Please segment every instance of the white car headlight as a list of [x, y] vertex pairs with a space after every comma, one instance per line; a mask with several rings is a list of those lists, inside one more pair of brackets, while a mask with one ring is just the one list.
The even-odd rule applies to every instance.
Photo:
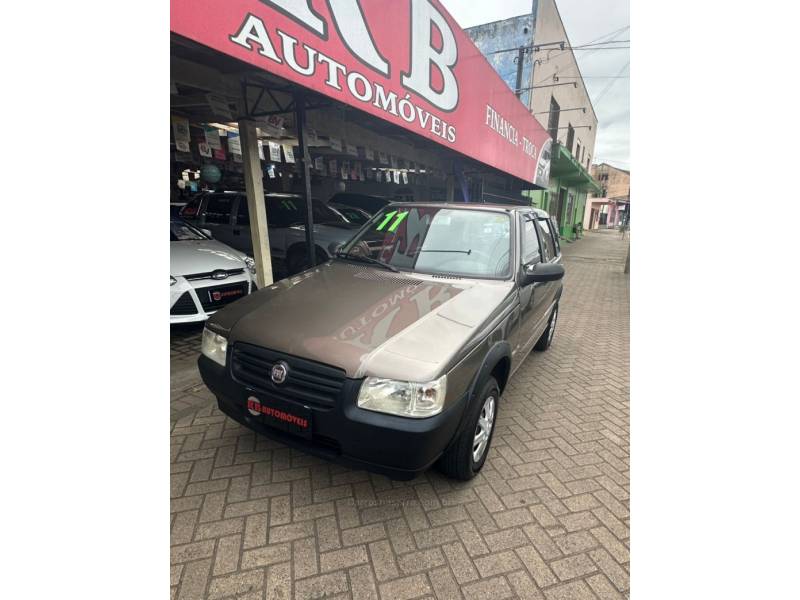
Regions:
[[174, 285], [178, 282], [177, 281], [173, 276], [170, 276], [170, 286]]
[[361, 386], [357, 402], [358, 407], [368, 410], [398, 415], [406, 417], [421, 418], [433, 416], [441, 412], [443, 408], [446, 391], [446, 374], [436, 380], [425, 383], [410, 382], [371, 377], [367, 377]]
[[245, 256], [243, 260], [247, 266], [251, 274], [255, 275], [256, 273], [256, 268], [254, 259], [248, 256]]
[[227, 338], [208, 329], [204, 328], [202, 336], [202, 342], [201, 351], [203, 355], [223, 366], [226, 364], [227, 342]]

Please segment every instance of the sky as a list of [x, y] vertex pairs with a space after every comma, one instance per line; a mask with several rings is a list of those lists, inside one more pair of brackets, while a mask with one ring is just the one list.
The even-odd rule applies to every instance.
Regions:
[[[596, 52], [576, 51], [577, 60], [598, 119], [598, 129], [595, 147], [595, 162], [605, 162], [624, 169], [630, 169], [629, 116], [630, 109], [629, 88], [629, 79], [609, 77], [628, 77], [629, 50], [601, 50]], [[629, 0], [556, 0], [571, 45], [575, 46], [588, 43], [629, 25]], [[503, 0], [499, 2], [478, 2], [474, 0], [440, 0], [462, 28], [525, 14], [531, 12], [532, 0]], [[629, 40], [631, 31], [627, 30], [611, 38], [603, 37], [603, 41], [610, 39]], [[617, 45], [626, 46], [630, 44], [623, 43]]]

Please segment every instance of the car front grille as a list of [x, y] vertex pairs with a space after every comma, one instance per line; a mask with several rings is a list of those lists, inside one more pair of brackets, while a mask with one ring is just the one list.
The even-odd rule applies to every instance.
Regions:
[[247, 295], [248, 291], [249, 282], [245, 281], [239, 283], [201, 288], [195, 288], [195, 292], [200, 300], [202, 306], [205, 311], [215, 311]]
[[239, 275], [244, 272], [244, 268], [235, 269], [223, 270], [222, 269], [209, 272], [197, 273], [195, 274], [185, 275], [184, 278], [190, 281], [208, 279], [214, 279], [213, 275], [218, 273], [218, 276], [225, 275], [225, 278], [232, 276]]
[[[344, 370], [245, 343], [236, 343], [233, 347], [231, 362], [232, 375], [235, 380], [252, 389], [270, 394], [282, 399], [292, 400], [322, 408], [329, 408], [335, 406], [339, 400], [346, 381], [346, 374]], [[284, 361], [288, 366], [288, 373], [284, 382], [280, 384], [273, 383], [271, 376], [272, 367], [279, 361]]]
[[172, 307], [170, 313], [172, 315], [190, 315], [197, 314], [197, 307], [189, 292], [188, 291], [183, 293]]

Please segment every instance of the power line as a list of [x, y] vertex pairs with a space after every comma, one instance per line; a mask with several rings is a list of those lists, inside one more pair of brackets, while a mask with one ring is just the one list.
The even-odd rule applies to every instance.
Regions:
[[[542, 49], [563, 50], [561, 51], [574, 50], [592, 50], [615, 49], [626, 49], [630, 46], [607, 47], [603, 47], [607, 44], [620, 43], [627, 43], [631, 40], [609, 40], [609, 41], [579, 46], [571, 46], [566, 44], [566, 42], [553, 42], [542, 44], [535, 44], [524, 46], [513, 47], [504, 49], [496, 50], [486, 53], [487, 56], [501, 53], [518, 51], [522, 49], [538, 51]], [[545, 46], [557, 46], [554, 48], [545, 48]]]
[[[616, 82], [616, 79], [612, 79], [603, 90], [595, 99], [593, 103], [596, 109], [601, 100]], [[630, 61], [623, 66], [617, 74], [618, 77], [620, 75], [629, 67]]]
[[[607, 38], [612, 38], [630, 29], [630, 26], [626, 26], [619, 29], [603, 35], [582, 45], [583, 46], [604, 40]], [[574, 65], [570, 66], [565, 69], [565, 73], [580, 67], [579, 66], [576, 60]], [[548, 61], [559, 57], [567, 52], [566, 50], [552, 56], [548, 57]], [[534, 85], [542, 82], [552, 76], [546, 76], [541, 79], [534, 82]], [[588, 57], [591, 53], [591, 49], [587, 54], [584, 55], [584, 59]]]

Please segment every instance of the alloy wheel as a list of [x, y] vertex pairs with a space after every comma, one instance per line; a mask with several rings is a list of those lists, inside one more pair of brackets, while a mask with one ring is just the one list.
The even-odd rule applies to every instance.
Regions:
[[551, 320], [549, 328], [548, 339], [548, 346], [551, 344], [553, 337], [555, 329], [558, 316], [558, 307], [555, 307]]
[[489, 396], [485, 401], [478, 420], [473, 442], [473, 460], [475, 463], [479, 462], [485, 451], [488, 444], [494, 421], [496, 401], [494, 396]]

